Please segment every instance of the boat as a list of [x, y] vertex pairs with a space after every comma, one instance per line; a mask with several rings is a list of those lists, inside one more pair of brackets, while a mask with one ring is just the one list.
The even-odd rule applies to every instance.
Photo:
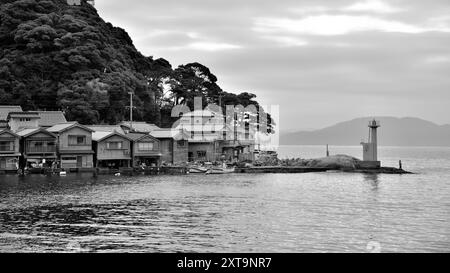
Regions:
[[208, 170], [208, 169], [204, 167], [194, 166], [193, 167], [189, 167], [188, 172], [190, 174], [202, 174], [207, 172]]
[[224, 168], [218, 167], [214, 167], [210, 169], [206, 172], [207, 175], [216, 174], [226, 174], [233, 173], [235, 172], [235, 168]]

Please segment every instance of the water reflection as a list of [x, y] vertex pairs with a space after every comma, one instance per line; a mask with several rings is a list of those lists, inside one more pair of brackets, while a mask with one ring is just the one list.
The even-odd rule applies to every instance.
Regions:
[[376, 191], [378, 189], [380, 182], [380, 174], [363, 174], [364, 180], [364, 181], [370, 185], [371, 185], [372, 189], [372, 190]]
[[[127, 249], [138, 250], [149, 246], [141, 245], [140, 240], [147, 238], [151, 234], [161, 233], [160, 229], [164, 227], [167, 239], [188, 243], [188, 241], [194, 237], [205, 242], [209, 241], [214, 235], [212, 222], [221, 217], [220, 213], [205, 211], [189, 202], [180, 203], [180, 200], [166, 203], [155, 200], [133, 200], [107, 204], [96, 205], [92, 204], [80, 205], [71, 204], [50, 206], [30, 207], [22, 209], [6, 209], [0, 210], [0, 234], [9, 234], [10, 239], [18, 240], [27, 245], [30, 244], [47, 248], [50, 242], [54, 243], [56, 250], [64, 251], [65, 245], [60, 242], [64, 240], [70, 241], [72, 237], [83, 238], [90, 238], [88, 242], [78, 243], [83, 248], [93, 250], [102, 250]], [[45, 235], [45, 241], [34, 240], [41, 235]], [[153, 242], [152, 244], [160, 245], [160, 242]], [[128, 243], [117, 243], [124, 240]], [[209, 232], [201, 232], [205, 229]], [[23, 235], [34, 235], [29, 237]]]
[[450, 214], [446, 202], [450, 197], [447, 182], [450, 175], [443, 173], [438, 175], [448, 178], [444, 181], [420, 175], [414, 176], [401, 176], [337, 173], [319, 173], [315, 174], [244, 175], [238, 174], [223, 176], [154, 176], [116, 177], [100, 176], [96, 179], [89, 176], [71, 176], [63, 178], [39, 176], [31, 176], [26, 178], [10, 177], [0, 177], [0, 252], [11, 251], [40, 252], [52, 251], [135, 252], [344, 252], [365, 252], [368, 242], [380, 242], [384, 251], [448, 251], [450, 234], [449, 223]]

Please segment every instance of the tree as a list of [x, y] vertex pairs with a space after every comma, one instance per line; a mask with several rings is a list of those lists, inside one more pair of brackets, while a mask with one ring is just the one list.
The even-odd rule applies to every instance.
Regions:
[[82, 0], [80, 6], [69, 6], [65, 0], [1, 0], [0, 11], [0, 96], [1, 104], [16, 104], [27, 110], [63, 110], [69, 120], [74, 120], [84, 124], [103, 123], [113, 124], [129, 119], [129, 92], [133, 92], [135, 108], [133, 112], [135, 119], [170, 127], [175, 120], [171, 118], [171, 110], [175, 105], [186, 104], [193, 110], [195, 96], [201, 96], [205, 105], [212, 103], [224, 105], [257, 105], [256, 96], [250, 93], [234, 94], [223, 91], [218, 84], [218, 80], [208, 67], [196, 62], [185, 64], [174, 69], [167, 60], [144, 56], [134, 47], [133, 42], [126, 31], [103, 21], [92, 6]]

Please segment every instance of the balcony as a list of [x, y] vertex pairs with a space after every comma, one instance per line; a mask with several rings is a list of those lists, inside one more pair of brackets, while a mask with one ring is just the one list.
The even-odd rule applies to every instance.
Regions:
[[13, 146], [4, 146], [0, 145], [0, 154], [5, 153], [5, 154], [8, 153], [14, 153], [15, 151], [15, 147]]
[[243, 139], [241, 140], [227, 140], [222, 142], [222, 147], [226, 147], [231, 148], [231, 147], [248, 146], [255, 145], [255, 141], [253, 140], [248, 139], [248, 140]]
[[41, 154], [52, 153], [56, 153], [56, 146], [35, 146], [33, 147], [28, 147], [26, 151], [29, 154], [36, 153]]

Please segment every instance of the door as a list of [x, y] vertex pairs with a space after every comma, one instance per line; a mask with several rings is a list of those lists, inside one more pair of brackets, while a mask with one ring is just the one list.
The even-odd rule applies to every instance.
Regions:
[[77, 156], [77, 168], [82, 168], [83, 166], [83, 157], [81, 156]]
[[0, 169], [6, 169], [6, 159], [4, 158], [0, 158]]

